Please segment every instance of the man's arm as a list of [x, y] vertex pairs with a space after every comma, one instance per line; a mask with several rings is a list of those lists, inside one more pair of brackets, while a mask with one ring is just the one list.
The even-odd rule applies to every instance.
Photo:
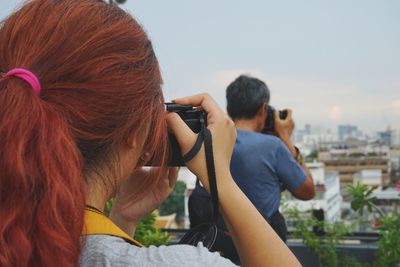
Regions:
[[[294, 146], [291, 140], [291, 135], [293, 131], [294, 127], [294, 122], [292, 118], [292, 111], [288, 109], [288, 113], [287, 118], [283, 120], [279, 118], [279, 113], [275, 111], [275, 129], [278, 136], [287, 147], [294, 158], [297, 158], [299, 152]], [[291, 191], [292, 195], [299, 199], [303, 200], [307, 200], [311, 199], [315, 196], [315, 192], [313, 180], [311, 173], [308, 168], [304, 162], [300, 162], [299, 164], [306, 174], [306, 179], [302, 185], [296, 189]]]
[[[307, 175], [306, 179], [302, 185], [296, 189], [291, 191], [292, 195], [299, 199], [304, 200], [308, 200], [312, 199], [315, 195], [315, 190], [312, 175], [308, 168], [304, 162], [299, 163], [299, 164], [306, 174]], [[285, 144], [288, 148], [293, 157], [297, 158], [297, 153], [298, 153], [291, 141], [289, 137], [288, 140], [285, 140], [281, 138], [281, 139]]]

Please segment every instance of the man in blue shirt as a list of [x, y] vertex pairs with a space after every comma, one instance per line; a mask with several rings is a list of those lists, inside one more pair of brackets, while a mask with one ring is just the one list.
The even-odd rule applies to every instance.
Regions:
[[[286, 119], [281, 119], [278, 112], [273, 113], [274, 119], [274, 131], [273, 135], [262, 133], [268, 115], [267, 111], [270, 98], [269, 90], [265, 83], [257, 78], [241, 75], [227, 87], [226, 93], [227, 103], [227, 112], [235, 123], [237, 130], [237, 138], [231, 161], [231, 172], [234, 179], [241, 189], [283, 240], [286, 241], [286, 225], [284, 219], [279, 211], [281, 187], [289, 190], [293, 196], [304, 201], [313, 198], [315, 194], [313, 180], [311, 174], [301, 158], [300, 151], [292, 144], [291, 135], [294, 128], [294, 122], [292, 118], [292, 111], [288, 109]], [[207, 205], [205, 190], [197, 184], [189, 202], [190, 221], [193, 226], [210, 214], [199, 207]], [[220, 250], [225, 250], [226, 246]]]
[[[279, 212], [281, 184], [297, 198], [307, 200], [314, 197], [315, 191], [312, 177], [306, 165], [302, 162], [299, 150], [295, 148], [291, 140], [291, 136], [294, 126], [291, 109], [287, 111], [286, 119], [281, 119], [278, 112], [273, 113], [274, 119], [274, 135], [261, 133], [268, 115], [273, 115], [267, 113], [270, 97], [269, 89], [264, 82], [256, 78], [241, 75], [226, 88], [227, 112], [235, 123], [237, 130], [237, 139], [231, 161], [231, 174], [238, 185], [260, 212], [272, 225], [284, 241], [286, 240], [286, 227]], [[274, 223], [282, 225], [276, 226]]]

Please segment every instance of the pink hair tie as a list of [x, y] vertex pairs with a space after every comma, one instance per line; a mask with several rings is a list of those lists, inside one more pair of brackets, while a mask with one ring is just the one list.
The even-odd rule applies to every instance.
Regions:
[[36, 75], [29, 71], [25, 69], [19, 68], [15, 68], [9, 71], [10, 72], [5, 73], [3, 77], [6, 77], [15, 76], [24, 80], [31, 86], [36, 95], [40, 95], [41, 90], [41, 86], [39, 81]]

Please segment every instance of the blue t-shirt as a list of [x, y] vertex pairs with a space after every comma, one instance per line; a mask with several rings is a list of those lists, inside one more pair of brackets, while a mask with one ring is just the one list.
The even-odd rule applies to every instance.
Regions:
[[277, 137], [256, 132], [237, 130], [237, 138], [232, 157], [230, 169], [234, 180], [248, 198], [264, 217], [269, 218], [274, 212], [278, 210], [280, 203], [280, 182], [282, 182], [286, 188], [292, 191], [300, 187], [305, 182], [307, 175], [297, 163], [284, 143]]

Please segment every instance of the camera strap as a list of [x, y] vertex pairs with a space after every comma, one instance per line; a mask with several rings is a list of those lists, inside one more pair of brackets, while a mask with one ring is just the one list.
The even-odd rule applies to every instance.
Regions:
[[201, 224], [188, 231], [182, 238], [179, 243], [182, 244], [187, 244], [197, 246], [198, 242], [202, 242], [204, 246], [211, 250], [212, 250], [217, 237], [219, 231], [217, 225], [217, 220], [219, 212], [218, 195], [214, 162], [212, 142], [212, 136], [210, 130], [206, 128], [205, 121], [201, 118], [201, 129], [196, 140], [195, 144], [189, 152], [183, 156], [183, 160], [185, 163], [191, 160], [198, 153], [201, 148], [202, 144], [204, 143], [207, 170], [209, 181], [210, 193], [212, 201], [213, 208], [212, 221], [208, 223]]
[[216, 223], [219, 212], [219, 205], [218, 194], [216, 178], [214, 161], [212, 143], [212, 137], [211, 133], [209, 129], [205, 128], [204, 135], [204, 142], [206, 159], [208, 175], [209, 179], [210, 192], [212, 200], [213, 206], [213, 214], [212, 219], [214, 223]]
[[205, 123], [203, 119], [200, 119], [201, 126], [201, 130], [198, 134], [197, 140], [191, 150], [185, 154], [182, 158], [185, 163], [190, 161], [198, 153], [201, 148], [203, 141], [204, 143], [205, 155], [206, 159], [207, 171], [209, 180], [210, 192], [211, 197], [213, 206], [213, 213], [212, 220], [214, 224], [217, 219], [219, 211], [219, 207], [218, 194], [216, 179], [214, 160], [213, 153], [212, 140], [212, 136], [210, 131], [206, 126], [205, 128]]
[[196, 154], [198, 153], [201, 148], [202, 144], [204, 140], [204, 127], [202, 122], [201, 125], [201, 129], [199, 133], [198, 134], [196, 141], [194, 145], [186, 154], [182, 156], [182, 160], [185, 164], [186, 163], [193, 159]]

